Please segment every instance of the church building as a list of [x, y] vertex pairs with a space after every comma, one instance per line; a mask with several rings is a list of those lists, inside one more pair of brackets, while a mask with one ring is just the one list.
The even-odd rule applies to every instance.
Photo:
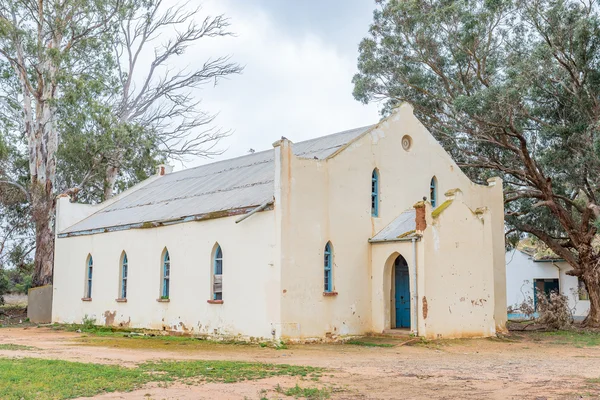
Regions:
[[81, 323], [84, 318], [95, 319], [97, 324], [184, 332], [195, 335], [236, 336], [272, 339], [305, 339], [387, 332], [398, 329], [428, 338], [487, 337], [505, 329], [506, 307], [502, 181], [495, 177], [482, 186], [471, 182], [417, 118], [409, 104], [404, 104], [377, 124], [296, 143], [284, 137], [274, 143], [272, 149], [176, 172], [167, 166], [159, 166], [157, 174], [102, 204], [95, 205], [73, 204], [67, 196], [59, 197], [57, 207], [52, 322]]

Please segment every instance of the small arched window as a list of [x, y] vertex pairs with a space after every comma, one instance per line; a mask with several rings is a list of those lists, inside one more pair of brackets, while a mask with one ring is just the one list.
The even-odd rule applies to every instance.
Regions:
[[88, 257], [86, 265], [86, 275], [85, 296], [86, 298], [91, 299], [92, 295], [92, 290], [93, 268], [93, 259], [91, 255], [88, 255]]
[[371, 202], [371, 212], [373, 217], [378, 217], [379, 213], [379, 174], [377, 169], [374, 169], [372, 173], [372, 179]]
[[213, 267], [213, 300], [223, 300], [222, 291], [222, 285], [223, 263], [223, 255], [221, 247], [217, 243], [217, 246], [214, 252]]
[[435, 176], [431, 178], [430, 187], [430, 199], [431, 205], [434, 209], [435, 208], [437, 203], [437, 180]]
[[161, 293], [161, 299], [169, 299], [170, 287], [170, 258], [168, 250], [165, 249], [162, 262], [162, 280], [161, 284], [162, 288]]
[[330, 242], [328, 242], [325, 247], [324, 252], [324, 292], [332, 292], [333, 285], [332, 278], [332, 264], [333, 256], [332, 247]]
[[119, 296], [122, 300], [127, 298], [127, 290], [128, 268], [128, 260], [127, 255], [124, 251], [121, 258], [120, 273], [120, 285]]

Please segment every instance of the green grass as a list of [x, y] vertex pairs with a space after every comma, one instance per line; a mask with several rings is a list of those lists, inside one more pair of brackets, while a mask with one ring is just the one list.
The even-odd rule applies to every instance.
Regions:
[[282, 364], [267, 364], [246, 362], [226, 361], [200, 361], [172, 362], [173, 361], [148, 362], [140, 365], [141, 369], [150, 373], [164, 375], [175, 378], [184, 380], [184, 382], [193, 382], [197, 380], [212, 382], [219, 382], [232, 383], [247, 380], [254, 380], [277, 376], [290, 376], [311, 377], [314, 375], [320, 375], [322, 369], [313, 367], [303, 366], [294, 366]]
[[292, 396], [295, 398], [305, 398], [309, 400], [317, 400], [328, 399], [330, 396], [330, 392], [325, 388], [321, 389], [317, 388], [302, 388], [297, 383], [294, 387], [287, 389], [283, 389], [278, 384], [275, 388], [276, 392], [283, 394], [287, 396]]
[[394, 344], [386, 343], [369, 342], [358, 340], [350, 340], [344, 343], [346, 343], [346, 344], [362, 346], [369, 347], [382, 347], [387, 348], [396, 346]]
[[576, 347], [589, 347], [600, 346], [600, 333], [596, 332], [576, 331], [553, 331], [551, 332], [539, 332], [532, 335], [533, 339], [549, 340], [554, 344], [568, 345]]
[[92, 396], [103, 392], [130, 391], [150, 381], [151, 376], [137, 369], [128, 369], [123, 367], [81, 363], [56, 360], [47, 360], [31, 358], [19, 359], [0, 359], [0, 398], [8, 400], [59, 399], [68, 399], [85, 396]]
[[140, 329], [131, 328], [113, 327], [100, 326], [94, 325], [88, 322], [84, 324], [54, 324], [50, 327], [54, 330], [61, 330], [73, 332], [78, 331], [95, 335], [102, 336], [119, 337], [123, 337], [129, 335], [133, 332], [134, 333], [144, 333], [144, 330]]
[[13, 350], [17, 351], [21, 350], [28, 351], [32, 350], [36, 350], [37, 348], [30, 346], [14, 344], [0, 344], [0, 350]]
[[134, 368], [126, 368], [117, 366], [31, 358], [17, 359], [0, 358], [0, 398], [8, 400], [67, 399], [85, 396], [92, 396], [106, 392], [124, 392], [133, 390], [149, 382], [171, 382], [177, 380], [190, 384], [202, 382], [224, 382], [228, 383], [246, 380], [254, 380], [274, 376], [299, 376], [304, 377], [319, 376], [322, 369], [311, 367], [255, 363], [226, 361], [188, 361], [176, 362], [168, 361], [143, 363]]
[[[144, 329], [92, 325], [86, 324], [54, 324], [51, 328], [55, 330], [61, 330], [73, 332], [79, 331], [88, 335], [82, 338], [82, 343], [90, 345], [115, 347], [138, 348], [161, 348], [170, 343], [185, 346], [203, 346], [216, 344], [239, 345], [249, 346], [258, 345], [261, 347], [267, 347], [271, 344], [267, 342], [259, 342], [257, 339], [249, 341], [233, 339], [214, 340], [204, 336], [176, 335], [165, 334], [160, 331]], [[275, 343], [275, 347], [278, 348], [279, 344]]]

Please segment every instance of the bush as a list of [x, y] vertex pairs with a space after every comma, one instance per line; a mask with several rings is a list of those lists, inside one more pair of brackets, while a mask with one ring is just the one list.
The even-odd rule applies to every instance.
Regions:
[[4, 300], [4, 295], [9, 293], [9, 280], [7, 276], [6, 277], [6, 272], [5, 270], [0, 268], [0, 305], [3, 305], [5, 301]]
[[538, 322], [556, 330], [567, 328], [573, 323], [573, 317], [570, 309], [568, 305], [568, 297], [553, 291], [548, 297], [543, 293], [539, 293], [537, 296], [537, 305], [540, 315]]
[[85, 314], [82, 320], [83, 329], [85, 330], [89, 330], [95, 328], [96, 323], [96, 319]]

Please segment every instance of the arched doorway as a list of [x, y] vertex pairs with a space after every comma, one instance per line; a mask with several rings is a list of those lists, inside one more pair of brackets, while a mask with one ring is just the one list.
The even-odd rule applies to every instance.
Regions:
[[394, 288], [394, 302], [395, 307], [391, 310], [394, 314], [391, 321], [395, 321], [394, 328], [410, 328], [411, 324], [410, 318], [411, 314], [410, 305], [410, 283], [408, 265], [406, 261], [402, 255], [398, 255], [394, 262], [393, 277], [392, 287]]

